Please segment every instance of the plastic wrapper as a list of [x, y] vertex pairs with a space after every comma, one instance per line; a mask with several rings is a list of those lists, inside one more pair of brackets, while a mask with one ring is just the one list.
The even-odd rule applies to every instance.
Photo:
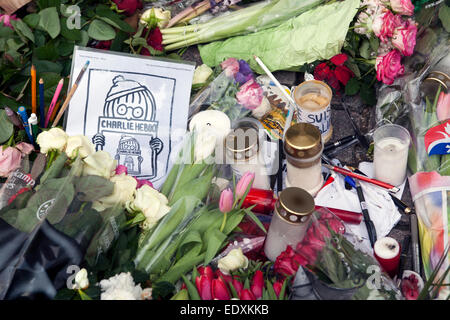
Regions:
[[[393, 281], [382, 269], [374, 257], [370, 254], [371, 250], [366, 248], [362, 248], [361, 244], [356, 246], [349, 240], [355, 236], [346, 231], [342, 221], [324, 207], [315, 211], [312, 215], [304, 237], [294, 248], [290, 247], [279, 255], [274, 265], [275, 272], [281, 274], [292, 275], [301, 265], [309, 280], [309, 284], [317, 299], [336, 300], [352, 299], [356, 300], [385, 299], [400, 299], [401, 296]], [[294, 290], [299, 283], [294, 283]]]
[[110, 242], [102, 241], [109, 232], [112, 224], [120, 225], [109, 212], [112, 208], [101, 213], [92, 208], [93, 202], [112, 193], [114, 187], [112, 183], [100, 176], [81, 176], [83, 165], [81, 159], [77, 159], [69, 164], [67, 156], [62, 152], [44, 173], [36, 175], [36, 182], [30, 177], [38, 173], [25, 166], [12, 172], [0, 193], [0, 197], [7, 204], [0, 211], [0, 225], [2, 237], [0, 239], [0, 297], [7, 299], [24, 299], [53, 298], [58, 290], [65, 286], [70, 273], [68, 267], [81, 264], [87, 252], [92, 251], [93, 260], [101, 249], [106, 250]]
[[[377, 107], [377, 118], [379, 122], [387, 120], [407, 127], [411, 135], [411, 144], [408, 160], [408, 166], [412, 174], [409, 178], [410, 188], [418, 219], [422, 261], [426, 278], [431, 276], [446, 248], [449, 244], [449, 237], [448, 222], [450, 218], [449, 196], [450, 190], [450, 154], [432, 154], [430, 147], [430, 141], [425, 138], [430, 129], [442, 126], [442, 133], [438, 135], [440, 139], [450, 136], [445, 126], [446, 120], [438, 117], [438, 109], [446, 106], [437, 104], [438, 90], [439, 85], [429, 85], [438, 82], [425, 80], [431, 72], [437, 71], [450, 74], [450, 40], [447, 33], [442, 30], [427, 28], [417, 40], [416, 53], [407, 59], [406, 64], [409, 70], [417, 69], [419, 65], [418, 71], [410, 72], [398, 79], [390, 86], [384, 86], [380, 91]], [[450, 256], [437, 272], [438, 277], [442, 276], [449, 266]], [[446, 298], [449, 293], [448, 288], [444, 287], [440, 291], [439, 298]], [[445, 283], [450, 281], [448, 274]]]

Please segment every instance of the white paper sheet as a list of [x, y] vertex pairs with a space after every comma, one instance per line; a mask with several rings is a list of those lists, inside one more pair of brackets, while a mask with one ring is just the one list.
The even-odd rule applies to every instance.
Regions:
[[76, 47], [73, 55], [71, 87], [87, 59], [91, 63], [70, 103], [65, 123], [66, 132], [70, 135], [82, 134], [92, 138], [97, 150], [105, 150], [121, 164], [127, 166], [129, 174], [140, 178], [150, 180], [157, 189], [162, 183], [171, 166], [172, 159], [179, 148], [186, 131], [190, 92], [195, 65], [170, 60], [152, 59], [147, 57]]

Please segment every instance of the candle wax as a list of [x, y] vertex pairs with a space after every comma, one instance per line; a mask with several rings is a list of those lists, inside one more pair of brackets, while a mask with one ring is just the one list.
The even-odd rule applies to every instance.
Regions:
[[401, 185], [405, 179], [408, 154], [408, 145], [398, 138], [392, 137], [386, 137], [375, 143], [374, 153], [374, 157], [375, 179], [397, 186]]

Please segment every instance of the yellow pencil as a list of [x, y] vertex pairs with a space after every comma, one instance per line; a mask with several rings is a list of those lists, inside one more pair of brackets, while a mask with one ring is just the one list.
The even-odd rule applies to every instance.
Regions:
[[32, 113], [35, 113], [36, 115], [37, 105], [37, 101], [36, 82], [36, 69], [34, 65], [32, 65], [31, 70], [31, 79], [32, 97], [32, 102], [31, 100], [32, 106]]

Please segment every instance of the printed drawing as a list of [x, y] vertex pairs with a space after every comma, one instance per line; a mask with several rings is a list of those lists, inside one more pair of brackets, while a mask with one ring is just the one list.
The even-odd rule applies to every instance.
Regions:
[[[104, 103], [103, 112], [103, 116], [99, 117], [98, 126], [98, 132], [93, 136], [92, 140], [96, 147], [96, 150], [102, 150], [106, 142], [105, 132], [116, 133], [122, 134], [117, 146], [115, 157], [119, 164], [126, 166], [130, 175], [140, 176], [142, 169], [142, 161], [151, 161], [151, 173], [145, 176], [151, 179], [157, 176], [157, 157], [161, 152], [163, 148], [163, 143], [157, 136], [158, 123], [155, 119], [156, 115], [156, 106], [155, 99], [151, 91], [147, 87], [132, 79], [126, 79], [123, 75], [118, 75], [112, 80], [113, 84], [108, 92]], [[146, 155], [142, 153], [140, 142], [134, 135], [135, 132], [142, 132], [147, 136], [150, 149], [146, 149], [150, 154]]]

